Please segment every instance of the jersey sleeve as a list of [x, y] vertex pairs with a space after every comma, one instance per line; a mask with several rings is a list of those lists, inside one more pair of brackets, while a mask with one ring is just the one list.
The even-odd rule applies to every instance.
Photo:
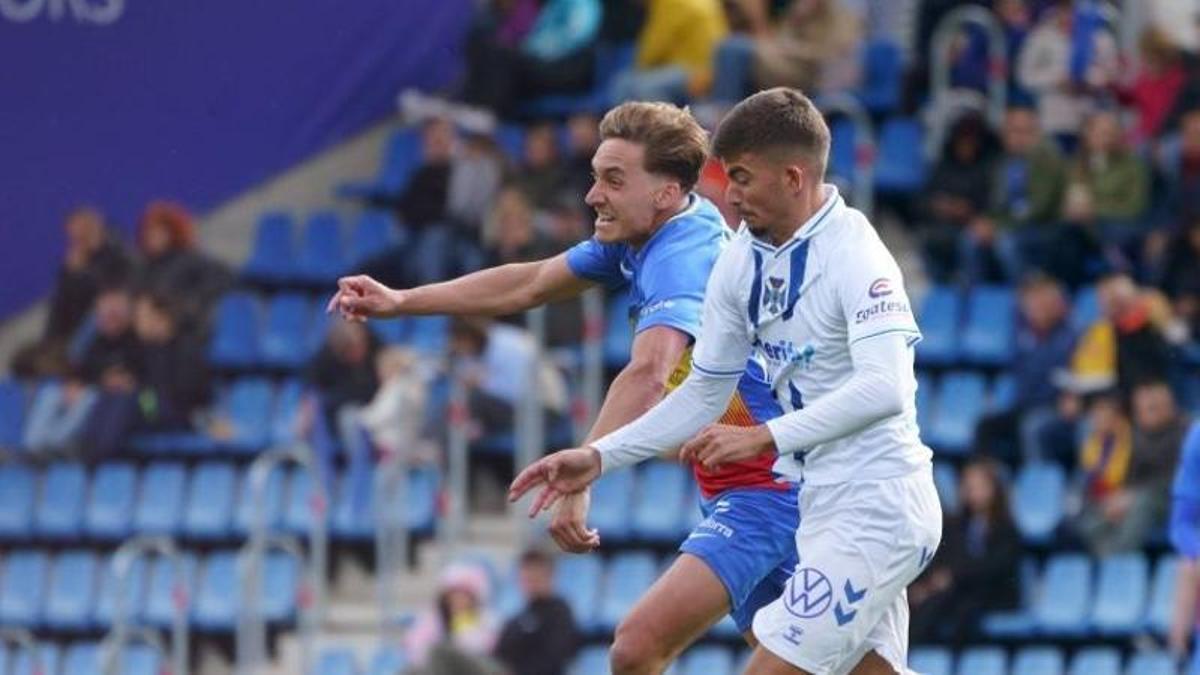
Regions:
[[627, 282], [619, 267], [624, 253], [624, 246], [619, 244], [603, 244], [592, 237], [571, 247], [566, 253], [567, 264], [571, 272], [578, 277], [601, 284], [609, 288], [617, 288]]
[[1184, 442], [1175, 476], [1169, 534], [1172, 545], [1184, 556], [1194, 559], [1200, 558], [1200, 422], [1193, 424]]
[[752, 349], [752, 340], [743, 311], [744, 307], [738, 291], [737, 266], [738, 251], [733, 247], [729, 247], [719, 257], [708, 282], [703, 304], [702, 329], [693, 352], [693, 369], [710, 375], [727, 377], [738, 376], [744, 371]]
[[654, 245], [647, 250], [637, 282], [642, 296], [642, 302], [635, 317], [635, 333], [654, 326], [668, 326], [684, 332], [694, 339], [699, 335], [705, 289], [712, 272], [716, 249], [694, 239], [682, 239]]
[[921, 338], [897, 263], [882, 241], [872, 234], [858, 241], [854, 251], [846, 251], [845, 258], [853, 262], [831, 272], [839, 276], [835, 284], [847, 323], [849, 344], [876, 336], [897, 333], [905, 335], [910, 347]]

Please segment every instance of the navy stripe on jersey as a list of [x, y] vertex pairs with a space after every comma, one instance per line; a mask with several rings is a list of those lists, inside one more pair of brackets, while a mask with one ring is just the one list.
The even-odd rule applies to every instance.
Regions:
[[810, 240], [806, 239], [793, 250], [790, 259], [790, 271], [789, 288], [785, 310], [782, 316], [783, 320], [791, 320], [804, 280]]
[[763, 260], [762, 255], [757, 249], [752, 252], [754, 256], [755, 270], [753, 283], [749, 300], [749, 315], [752, 325], [757, 326], [759, 322], [759, 306], [761, 297], [762, 275]]

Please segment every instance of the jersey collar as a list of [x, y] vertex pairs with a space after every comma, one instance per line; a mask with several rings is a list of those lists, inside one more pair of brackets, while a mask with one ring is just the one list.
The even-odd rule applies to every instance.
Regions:
[[821, 187], [825, 195], [825, 199], [821, 206], [794, 234], [790, 240], [777, 247], [751, 234], [751, 241], [756, 248], [768, 253], [779, 255], [801, 242], [814, 236], [826, 227], [828, 223], [836, 219], [837, 215], [845, 205], [836, 187], [831, 184], [825, 184]]
[[672, 226], [678, 220], [691, 215], [697, 212], [701, 205], [701, 199], [696, 193], [692, 192], [688, 194], [688, 203], [685, 208], [662, 223], [646, 242], [639, 247], [629, 247], [640, 255], [649, 248], [651, 243], [657, 239], [661, 234]]

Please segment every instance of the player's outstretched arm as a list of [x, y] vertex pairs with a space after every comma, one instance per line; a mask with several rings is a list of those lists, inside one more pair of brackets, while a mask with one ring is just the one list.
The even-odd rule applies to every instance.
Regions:
[[543, 304], [579, 295], [590, 286], [591, 282], [576, 276], [570, 269], [564, 254], [534, 262], [509, 264], [486, 269], [448, 281], [407, 289], [392, 289], [365, 275], [350, 276], [339, 279], [337, 291], [329, 301], [327, 311], [339, 313], [348, 320], [362, 321], [368, 318], [388, 318], [403, 315], [447, 314], [452, 315], [503, 315], [516, 313]]

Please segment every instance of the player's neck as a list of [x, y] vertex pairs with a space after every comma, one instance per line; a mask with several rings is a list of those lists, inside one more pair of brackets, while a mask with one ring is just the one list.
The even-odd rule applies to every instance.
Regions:
[[661, 228], [667, 222], [687, 209], [690, 204], [690, 193], [683, 195], [680, 201], [671, 208], [667, 209], [655, 214], [650, 228], [645, 236], [628, 242], [634, 249], [638, 249], [645, 245]]
[[819, 186], [813, 189], [805, 191], [796, 202], [787, 219], [767, 228], [767, 236], [771, 244], [775, 246], [780, 246], [791, 240], [800, 229], [806, 225], [825, 203], [825, 197], [824, 190]]

